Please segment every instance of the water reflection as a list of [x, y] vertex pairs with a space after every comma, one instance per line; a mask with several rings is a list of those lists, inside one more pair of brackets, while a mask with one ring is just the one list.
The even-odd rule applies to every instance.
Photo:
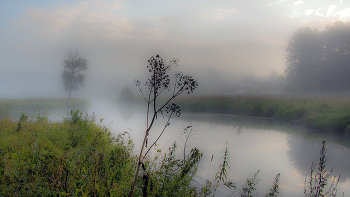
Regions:
[[324, 140], [328, 143], [335, 143], [350, 148], [350, 137], [341, 135], [333, 134], [326, 133], [313, 130], [310, 130], [303, 126], [292, 126], [289, 121], [278, 120], [271, 118], [266, 118], [246, 116], [230, 115], [214, 114], [190, 113], [186, 113], [181, 116], [181, 120], [196, 121], [212, 124], [216, 124], [228, 126], [236, 128], [237, 135], [240, 135], [246, 129], [251, 129], [256, 130], [261, 132], [266, 131], [274, 131], [281, 132], [304, 138], [308, 140], [317, 140], [321, 141]]
[[127, 122], [131, 119], [135, 112], [135, 108], [133, 106], [127, 105], [123, 105], [119, 104], [118, 106], [117, 104], [117, 108], [119, 113], [124, 121]]
[[[274, 177], [277, 172], [281, 174], [280, 184], [281, 196], [304, 196], [303, 192], [305, 177], [305, 173], [310, 173], [310, 167], [313, 160], [318, 165], [320, 152], [323, 140], [327, 141], [326, 168], [329, 171], [333, 166], [333, 171], [332, 175], [336, 176], [342, 174], [338, 186], [338, 194], [342, 194], [343, 190], [347, 195], [350, 191], [348, 188], [350, 176], [349, 165], [350, 161], [349, 144], [349, 138], [343, 136], [335, 135], [309, 130], [301, 126], [293, 126], [287, 121], [282, 121], [271, 119], [227, 115], [209, 114], [201, 114], [189, 113], [183, 115], [181, 120], [185, 121], [189, 120], [198, 124], [203, 123], [202, 131], [203, 137], [210, 139], [201, 144], [212, 144], [216, 142], [213, 147], [203, 147], [209, 155], [214, 154], [218, 154], [218, 150], [211, 150], [217, 147], [219, 143], [224, 144], [225, 140], [228, 140], [233, 157], [232, 172], [230, 179], [238, 183], [242, 182], [254, 172], [254, 170], [261, 169], [261, 181], [258, 186], [260, 191], [264, 191], [270, 186], [272, 182], [266, 182]], [[203, 134], [211, 131], [215, 131], [215, 134]], [[221, 151], [225, 146], [221, 145]], [[231, 136], [234, 132], [235, 137]]]
[[[289, 150], [287, 153], [293, 165], [299, 172], [301, 174], [305, 175], [305, 173], [311, 174], [310, 173], [311, 162], [313, 161], [318, 165], [315, 167], [318, 167], [319, 158], [320, 154], [320, 150], [322, 146], [322, 141], [318, 140], [311, 140], [298, 136], [288, 135], [287, 138]], [[332, 175], [335, 176], [341, 174], [340, 183], [344, 183], [350, 176], [350, 153], [348, 148], [341, 145], [336, 144], [332, 143], [327, 143], [327, 148], [326, 159], [327, 157], [326, 166], [326, 170], [330, 171], [333, 166], [333, 171]]]

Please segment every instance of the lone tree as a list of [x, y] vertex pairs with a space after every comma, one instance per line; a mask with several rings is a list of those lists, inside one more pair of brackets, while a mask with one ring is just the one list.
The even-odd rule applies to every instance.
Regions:
[[[151, 148], [155, 145], [165, 130], [170, 124], [169, 120], [173, 115], [180, 116], [181, 112], [180, 107], [174, 103], [170, 104], [170, 102], [182, 93], [187, 92], [188, 94], [192, 93], [197, 86], [198, 86], [198, 82], [190, 76], [184, 75], [180, 72], [176, 72], [174, 76], [175, 82], [171, 88], [170, 82], [170, 78], [167, 73], [172, 67], [177, 66], [179, 61], [176, 59], [172, 59], [168, 64], [164, 63], [163, 59], [158, 55], [155, 57], [151, 57], [148, 61], [147, 69], [150, 74], [150, 76], [144, 85], [149, 89], [146, 94], [143, 93], [141, 87], [140, 88], [141, 83], [139, 80], [135, 80], [135, 84], [139, 89], [144, 99], [147, 104], [147, 125], [145, 133], [138, 160], [137, 169], [135, 174], [135, 178], [130, 192], [130, 197], [134, 196], [136, 186], [139, 175], [140, 169], [142, 165], [143, 170], [146, 170], [143, 162]], [[148, 145], [148, 138], [151, 129], [156, 119], [158, 114], [163, 114], [164, 111], [170, 114], [169, 115], [168, 119], [162, 131], [158, 136], [156, 140]], [[169, 99], [160, 105], [158, 105], [157, 99], [163, 91], [171, 91], [172, 93]]]
[[64, 85], [65, 91], [69, 93], [68, 98], [72, 98], [71, 97], [72, 90], [77, 91], [79, 90], [79, 88], [84, 86], [85, 77], [86, 76], [78, 72], [88, 69], [87, 65], [87, 61], [83, 58], [79, 58], [77, 51], [74, 53], [70, 51], [69, 50], [67, 57], [64, 61], [64, 70], [62, 74], [63, 83]]

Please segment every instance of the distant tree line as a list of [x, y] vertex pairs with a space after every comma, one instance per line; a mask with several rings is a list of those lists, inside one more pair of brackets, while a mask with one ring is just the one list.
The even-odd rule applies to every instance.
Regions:
[[331, 25], [327, 25], [323, 31], [318, 31], [315, 27], [314, 29], [307, 27], [299, 28], [290, 39], [286, 49], [287, 55], [285, 75], [282, 80], [285, 84], [286, 90], [311, 92], [322, 91], [350, 91], [350, 56], [349, 52], [350, 48], [350, 23], [345, 24], [341, 21], [337, 21]]

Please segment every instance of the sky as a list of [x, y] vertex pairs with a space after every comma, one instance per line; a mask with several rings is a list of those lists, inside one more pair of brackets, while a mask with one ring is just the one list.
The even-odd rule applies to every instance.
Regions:
[[39, 0], [28, 1], [22, 0], [5, 1], [1, 0], [0, 5], [0, 98], [35, 97], [65, 97], [62, 81], [63, 62], [69, 50], [76, 51], [87, 60], [89, 69], [85, 72], [87, 85], [80, 91], [80, 95], [93, 91], [113, 94], [126, 85], [131, 86], [135, 78], [141, 78], [145, 75], [147, 60], [158, 53], [166, 62], [177, 57], [180, 61], [179, 70], [190, 73], [193, 77], [197, 77], [200, 85], [208, 86], [217, 79], [223, 83], [233, 83], [239, 81], [239, 76], [248, 73], [261, 77], [267, 76], [274, 68], [279, 74], [284, 74], [286, 54], [285, 50], [289, 39], [298, 28], [308, 26], [322, 30], [326, 25], [338, 21], [350, 22], [350, 2], [343, 0], [268, 0], [235, 1], [221, 0], [212, 1], [206, 0], [183, 0], [171, 1], [151, 0], [117, 1], [99, 0], [83, 1], [53, 0], [49, 1]]

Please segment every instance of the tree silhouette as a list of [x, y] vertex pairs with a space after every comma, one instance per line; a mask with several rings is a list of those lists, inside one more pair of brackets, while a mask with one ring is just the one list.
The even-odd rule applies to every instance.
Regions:
[[81, 88], [80, 87], [84, 86], [85, 77], [86, 76], [77, 72], [79, 72], [88, 69], [87, 65], [87, 61], [83, 58], [78, 57], [78, 55], [77, 51], [74, 53], [70, 51], [69, 50], [67, 57], [64, 61], [64, 70], [62, 74], [63, 83], [65, 90], [65, 91], [69, 93], [68, 98], [72, 98], [71, 97], [72, 90], [77, 91]]
[[121, 91], [119, 95], [118, 96], [118, 101], [122, 103], [132, 103], [134, 100], [134, 95], [130, 88], [129, 89], [126, 85]]
[[318, 40], [318, 33], [317, 29], [311, 29], [309, 26], [304, 28], [299, 28], [294, 35], [290, 39], [286, 51], [288, 52], [286, 64], [286, 71], [285, 71], [287, 83], [287, 88], [294, 90], [312, 90], [314, 87], [314, 70], [315, 64], [320, 55], [318, 53], [320, 48]]
[[296, 32], [290, 39], [286, 50], [288, 54], [287, 57], [285, 74], [286, 78], [286, 88], [290, 90], [301, 91], [335, 91], [350, 90], [350, 80], [348, 76], [350, 75], [350, 23], [345, 24], [341, 21], [337, 21], [331, 25], [327, 25], [323, 31], [319, 31], [316, 29], [312, 29], [309, 27], [299, 28]]
[[[154, 146], [165, 130], [170, 124], [170, 119], [173, 115], [180, 116], [181, 112], [180, 107], [173, 103], [169, 105], [170, 101], [171, 101], [184, 92], [191, 93], [197, 88], [198, 82], [190, 76], [184, 75], [180, 72], [176, 72], [174, 76], [175, 80], [173, 87], [170, 86], [170, 79], [167, 73], [172, 67], [177, 67], [179, 63], [178, 59], [173, 59], [167, 64], [165, 64], [162, 58], [158, 55], [155, 57], [151, 57], [148, 61], [147, 70], [151, 74], [149, 78], [145, 83], [145, 85], [148, 89], [148, 93], [145, 95], [140, 87], [141, 83], [139, 80], [135, 80], [135, 84], [139, 89], [144, 99], [147, 104], [147, 125], [145, 133], [138, 160], [137, 170], [136, 170], [134, 183], [131, 188], [130, 196], [134, 196], [135, 189], [141, 165], [145, 171], [145, 169], [143, 161], [150, 150]], [[159, 113], [163, 114], [164, 109], [169, 115], [168, 119], [165, 125], [163, 130], [156, 140], [148, 147], [148, 138], [151, 129]], [[157, 98], [165, 91], [172, 91], [171, 97], [165, 102], [161, 105], [157, 105]], [[143, 154], [145, 147], [147, 150], [145, 154]]]

